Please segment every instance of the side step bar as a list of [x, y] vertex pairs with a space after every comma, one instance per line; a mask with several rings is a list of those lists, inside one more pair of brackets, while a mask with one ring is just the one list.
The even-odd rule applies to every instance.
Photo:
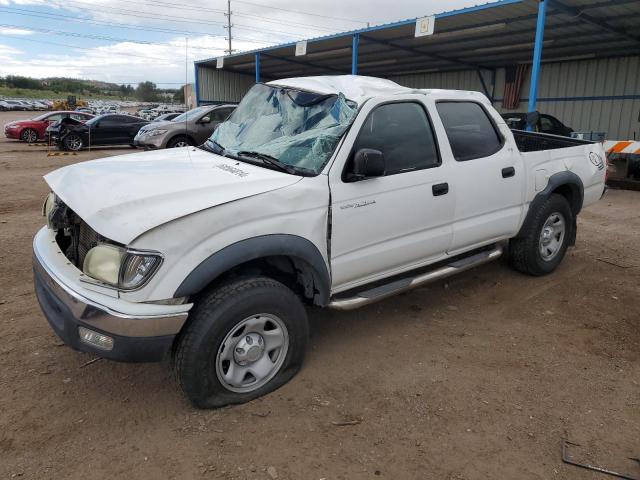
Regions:
[[333, 309], [342, 310], [352, 310], [381, 300], [389, 297], [424, 285], [443, 278], [448, 277], [494, 260], [500, 257], [503, 253], [503, 247], [497, 244], [494, 249], [480, 252], [476, 254], [450, 263], [434, 270], [419, 275], [414, 277], [403, 278], [387, 284], [363, 291], [352, 297], [335, 299], [329, 303], [328, 307]]

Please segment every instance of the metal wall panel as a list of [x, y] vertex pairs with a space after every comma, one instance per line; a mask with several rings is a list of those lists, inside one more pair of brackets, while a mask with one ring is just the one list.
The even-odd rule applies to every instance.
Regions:
[[208, 67], [198, 66], [198, 76], [199, 98], [200, 102], [239, 102], [246, 93], [255, 83], [255, 78], [251, 76]]
[[[629, 139], [640, 138], [640, 123], [638, 119], [640, 112], [640, 57], [632, 56], [548, 63], [542, 65], [538, 98], [538, 111], [555, 116], [576, 131], [605, 131], [608, 139]], [[455, 72], [437, 72], [387, 77], [400, 84], [415, 88], [445, 88], [484, 91], [475, 71], [468, 70]], [[501, 103], [504, 92], [505, 70], [501, 68], [497, 70], [495, 90], [495, 107], [502, 112]], [[521, 102], [516, 111], [526, 111], [529, 88], [529, 72], [522, 87]], [[490, 75], [485, 73], [485, 82], [491, 91]]]

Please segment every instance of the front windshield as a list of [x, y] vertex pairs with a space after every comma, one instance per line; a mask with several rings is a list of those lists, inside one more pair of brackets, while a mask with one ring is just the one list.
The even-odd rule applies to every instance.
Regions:
[[356, 105], [341, 94], [325, 95], [295, 90], [281, 87], [258, 84], [249, 91], [229, 119], [218, 126], [210, 138], [229, 154], [242, 157], [242, 152], [252, 152], [270, 156], [287, 165], [309, 171], [318, 174], [329, 160], [340, 139], [355, 117], [357, 110]]
[[194, 118], [205, 113], [212, 108], [209, 106], [200, 106], [202, 107], [197, 107], [186, 112], [180, 115], [173, 120], [179, 122], [184, 122]]

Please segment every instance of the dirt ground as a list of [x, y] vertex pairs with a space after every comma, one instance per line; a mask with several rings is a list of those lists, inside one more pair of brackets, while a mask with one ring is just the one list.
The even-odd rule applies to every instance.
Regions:
[[[561, 438], [566, 437], [582, 446], [570, 449], [577, 460], [586, 460], [640, 477], [640, 464], [627, 458], [640, 456], [640, 192], [610, 191], [605, 199], [580, 214], [578, 240], [556, 273], [542, 278], [527, 277], [510, 270], [505, 261], [483, 266], [459, 276], [353, 312], [310, 310], [312, 336], [305, 366], [289, 384], [264, 398], [245, 405], [214, 411], [194, 410], [182, 396], [163, 364], [123, 364], [103, 360], [85, 365], [92, 357], [61, 345], [42, 316], [32, 289], [31, 238], [43, 222], [39, 209], [48, 190], [41, 175], [62, 166], [104, 156], [130, 153], [131, 149], [103, 149], [72, 156], [47, 157], [45, 147], [32, 147], [2, 138], [0, 146], [0, 478], [57, 479], [131, 478], [140, 479], [448, 479], [591, 479], [610, 478], [561, 463]], [[0, 124], [26, 114], [0, 113]]]

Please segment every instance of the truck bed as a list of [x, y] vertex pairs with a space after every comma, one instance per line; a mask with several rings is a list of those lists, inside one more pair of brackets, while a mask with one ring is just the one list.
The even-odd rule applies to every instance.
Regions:
[[517, 146], [520, 152], [530, 152], [546, 150], [551, 150], [595, 143], [590, 141], [542, 133], [519, 130], [512, 130], [513, 135]]

